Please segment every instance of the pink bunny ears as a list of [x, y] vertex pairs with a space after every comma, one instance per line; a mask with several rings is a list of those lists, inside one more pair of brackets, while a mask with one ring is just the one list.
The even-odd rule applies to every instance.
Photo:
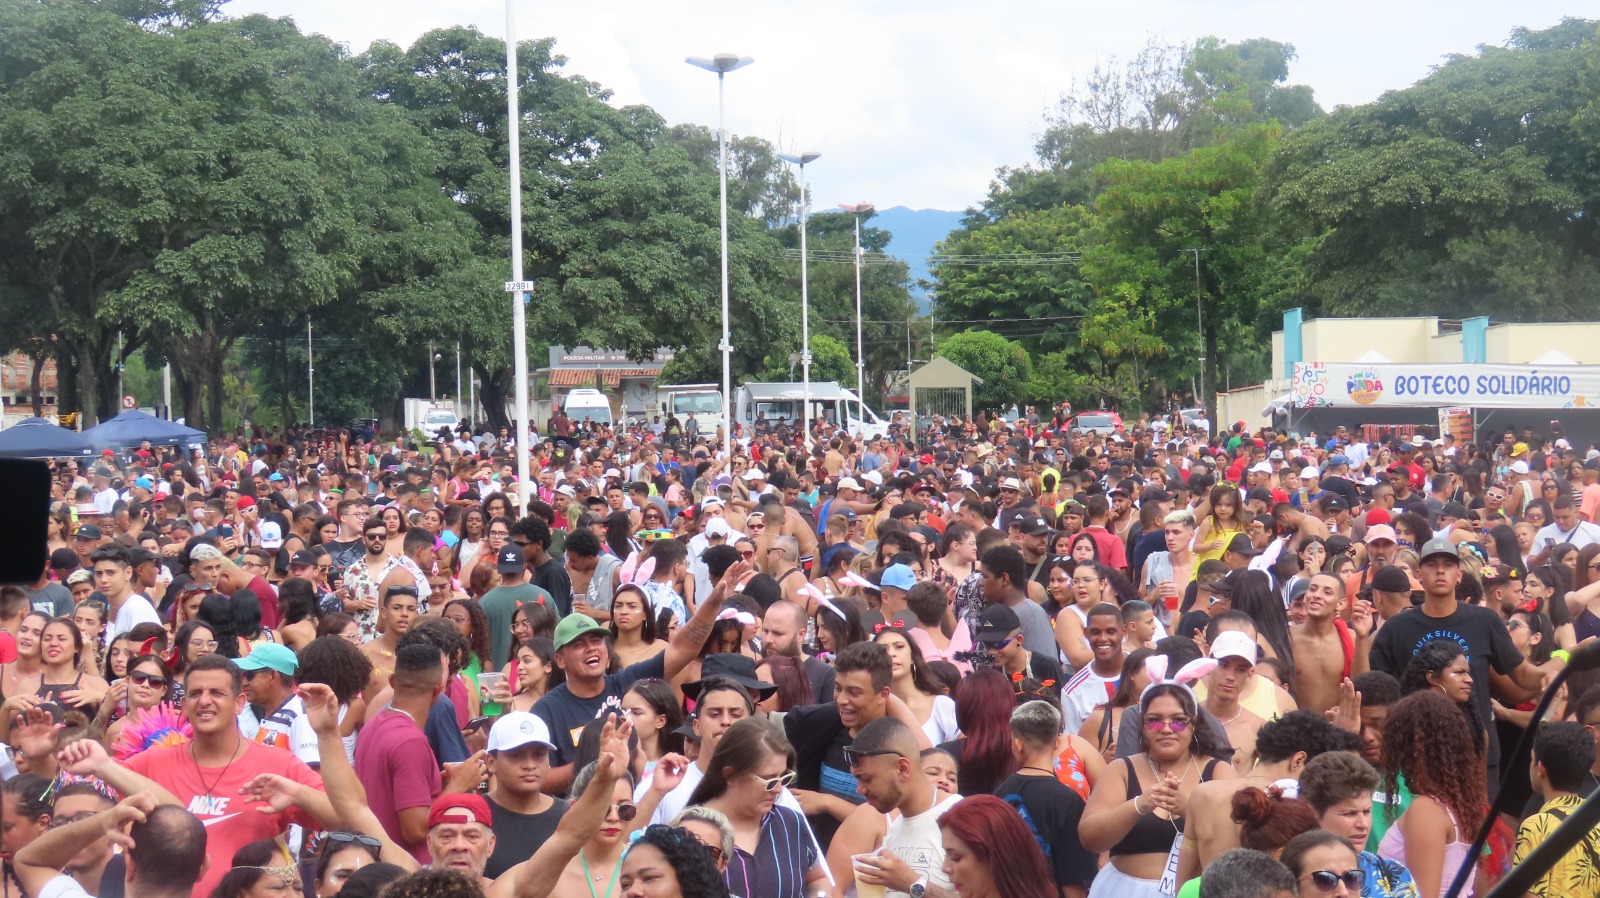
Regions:
[[1216, 669], [1218, 662], [1214, 659], [1206, 657], [1198, 658], [1186, 664], [1169, 680], [1166, 675], [1170, 660], [1165, 655], [1155, 654], [1145, 659], [1145, 671], [1150, 681], [1141, 694], [1141, 706], [1151, 690], [1159, 685], [1175, 685], [1190, 693], [1193, 700], [1192, 684]]
[[619, 578], [622, 582], [635, 585], [641, 585], [650, 581], [656, 567], [656, 563], [653, 557], [645, 558], [641, 564], [637, 552], [632, 552], [623, 563], [619, 573]]
[[744, 626], [754, 626], [757, 622], [754, 615], [746, 611], [742, 611], [735, 608], [725, 608], [718, 614], [717, 621], [735, 620]]
[[865, 590], [876, 592], [880, 591], [880, 587], [863, 577], [853, 572], [847, 572], [840, 578], [840, 582], [844, 585], [858, 587]]

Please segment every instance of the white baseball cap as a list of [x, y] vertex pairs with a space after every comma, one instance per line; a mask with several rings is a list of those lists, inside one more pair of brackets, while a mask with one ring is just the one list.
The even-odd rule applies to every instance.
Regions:
[[731, 529], [725, 519], [721, 518], [713, 518], [705, 525], [705, 532], [708, 537], [713, 537], [717, 536], [726, 537], [730, 535]]
[[555, 750], [547, 724], [539, 717], [529, 712], [512, 712], [502, 715], [491, 728], [485, 749], [491, 753], [513, 750], [529, 744], [540, 744], [551, 750]]
[[276, 523], [271, 521], [260, 522], [258, 529], [262, 549], [277, 549], [282, 547], [283, 539], [280, 526]]
[[1258, 648], [1255, 642], [1243, 632], [1234, 630], [1220, 633], [1211, 646], [1210, 657], [1218, 661], [1230, 657], [1239, 657], [1247, 661], [1253, 666], [1257, 663]]
[[1254, 464], [1249, 470], [1250, 473], [1273, 473], [1273, 467], [1265, 461]]
[[852, 477], [843, 477], [837, 485], [837, 489], [841, 490], [848, 489], [858, 491], [862, 490], [861, 484]]
[[1510, 466], [1510, 472], [1520, 475], [1525, 475], [1530, 473], [1530, 467], [1525, 460], [1516, 460]]

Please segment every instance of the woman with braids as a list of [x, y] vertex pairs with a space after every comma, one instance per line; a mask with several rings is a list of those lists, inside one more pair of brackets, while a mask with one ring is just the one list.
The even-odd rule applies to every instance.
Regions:
[[1108, 765], [1093, 789], [1080, 821], [1080, 837], [1084, 848], [1092, 852], [1109, 851], [1111, 862], [1102, 868], [1090, 890], [1098, 898], [1155, 898], [1175, 891], [1175, 884], [1163, 888], [1162, 879], [1176, 841], [1181, 839], [1189, 794], [1199, 782], [1237, 777], [1232, 766], [1219, 758], [1220, 746], [1213, 744], [1212, 729], [1196, 725], [1200, 719], [1197, 699], [1183, 680], [1205, 673], [1205, 662], [1194, 662], [1178, 672], [1178, 680], [1156, 680], [1165, 673], [1165, 664], [1151, 664], [1152, 684], [1143, 691], [1136, 711], [1140, 714], [1139, 753]]
[[710, 849], [684, 828], [657, 824], [647, 827], [628, 849], [623, 859], [619, 881], [622, 898], [728, 898], [729, 892]]
[[1486, 804], [1485, 783], [1481, 751], [1473, 750], [1464, 763], [1462, 746], [1477, 746], [1482, 744], [1455, 702], [1433, 689], [1410, 694], [1391, 707], [1383, 729], [1382, 763], [1385, 789], [1391, 806], [1396, 802], [1402, 779], [1414, 794], [1413, 800], [1381, 840], [1377, 854], [1405, 865], [1413, 873], [1421, 898], [1440, 898], [1463, 866], [1470, 867], [1463, 894], [1472, 894], [1474, 858], [1468, 856], [1472, 831], [1481, 818]]

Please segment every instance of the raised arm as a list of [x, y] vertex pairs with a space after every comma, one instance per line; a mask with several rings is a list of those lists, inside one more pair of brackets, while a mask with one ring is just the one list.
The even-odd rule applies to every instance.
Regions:
[[[114, 807], [95, 814], [88, 818], [48, 830], [16, 853], [13, 868], [26, 894], [38, 895], [51, 880], [63, 874], [63, 869], [77, 853], [102, 836], [119, 831], [129, 824], [145, 821], [147, 814], [163, 803], [147, 791], [130, 795]], [[116, 840], [126, 845], [126, 836], [123, 832]]]
[[703, 645], [710, 636], [724, 599], [751, 569], [749, 562], [740, 561], [730, 566], [689, 620], [674, 632], [664, 654], [664, 679], [671, 681], [698, 655]]
[[119, 764], [110, 758], [105, 749], [100, 743], [91, 739], [81, 739], [68, 745], [57, 754], [58, 765], [69, 772], [79, 776], [94, 776], [107, 783], [120, 794], [127, 795], [143, 792], [152, 794], [160, 804], [183, 805], [180, 801], [161, 785]]
[[487, 892], [486, 898], [548, 898], [560, 878], [560, 873], [602, 826], [612, 801], [615, 784], [624, 768], [617, 763], [618, 756], [626, 757], [628, 739], [632, 731], [631, 723], [624, 718], [618, 725], [618, 715], [609, 715], [601, 734], [601, 747], [595, 773], [581, 797], [572, 804], [561, 818], [555, 831], [528, 860], [513, 867], [495, 881]]

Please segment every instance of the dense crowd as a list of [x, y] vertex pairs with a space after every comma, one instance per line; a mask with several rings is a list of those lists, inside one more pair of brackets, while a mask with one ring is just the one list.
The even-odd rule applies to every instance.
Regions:
[[[335, 429], [243, 434], [191, 451], [142, 445], [86, 462], [54, 461], [47, 567], [35, 582], [0, 586], [1, 898], [471, 898], [802, 898], [1040, 898], [1443, 897], [1460, 872], [1468, 895], [1484, 895], [1600, 785], [1600, 673], [1564, 667], [1600, 626], [1600, 451], [1524, 430], [1484, 444], [1277, 433], [1172, 416], [1079, 433], [1065, 409], [893, 425], [881, 440], [778, 422], [741, 433], [725, 459], [720, 432], [657, 422], [612, 430], [560, 418], [534, 447], [523, 509], [512, 434], [463, 428], [417, 442]], [[1600, 830], [1538, 879], [1537, 897], [1600, 895]], [[1494, 800], [1502, 810], [1481, 853], [1471, 843]]]

